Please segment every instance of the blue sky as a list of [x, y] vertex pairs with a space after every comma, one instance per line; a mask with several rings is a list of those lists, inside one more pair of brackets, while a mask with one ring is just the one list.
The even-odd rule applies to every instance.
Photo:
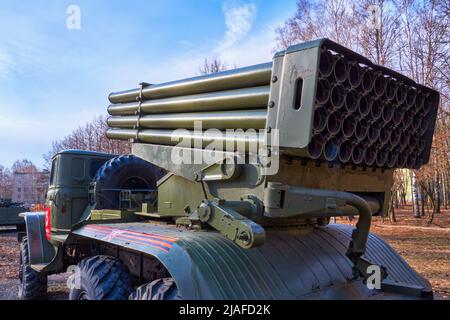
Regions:
[[[50, 150], [52, 141], [65, 135], [97, 115], [105, 114], [109, 92], [132, 88], [142, 81], [157, 83], [196, 75], [203, 58], [217, 56], [232, 66], [243, 66], [269, 61], [273, 55], [274, 41], [274, 29], [295, 12], [295, 0], [273, 1], [251, 0], [140, 0], [120, 1], [116, 0], [24, 1], [0, 0], [0, 165], [11, 166], [16, 159], [28, 158], [41, 167], [43, 163], [42, 155]], [[69, 30], [66, 26], [68, 15], [66, 11], [69, 5], [77, 5], [81, 11], [81, 30]]]

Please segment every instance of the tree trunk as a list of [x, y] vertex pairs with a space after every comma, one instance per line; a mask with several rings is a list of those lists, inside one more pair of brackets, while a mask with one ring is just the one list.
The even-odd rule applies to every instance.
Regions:
[[434, 185], [435, 189], [434, 191], [435, 199], [435, 204], [433, 209], [433, 213], [440, 213], [441, 201], [441, 195], [440, 178], [438, 173], [436, 170], [435, 177], [435, 181]]
[[395, 207], [396, 197], [394, 197], [395, 192], [392, 192], [391, 195], [391, 200], [389, 201], [388, 214], [389, 220], [391, 223], [395, 223], [397, 221], [396, 218], [395, 211]]
[[[435, 214], [437, 210], [437, 195], [435, 194], [434, 196], [430, 195], [431, 201], [431, 203], [432, 209], [427, 222], [428, 224], [432, 224], [434, 219]], [[431, 188], [430, 192], [432, 190]]]
[[447, 182], [446, 175], [444, 174], [442, 174], [442, 184], [441, 182], [442, 188], [442, 198], [443, 202], [442, 204], [445, 210], [447, 209], [448, 205], [448, 201], [447, 186], [448, 180]]
[[421, 215], [422, 217], [425, 216], [425, 205], [427, 197], [425, 192], [423, 191], [422, 190], [421, 197]]
[[420, 211], [420, 207], [418, 194], [417, 187], [416, 176], [414, 171], [411, 171], [411, 180], [412, 198], [414, 215], [416, 218], [420, 218], [421, 216]]
[[398, 192], [395, 192], [394, 196], [393, 194], [394, 200], [394, 208], [398, 209], [400, 205], [399, 204], [399, 199]]

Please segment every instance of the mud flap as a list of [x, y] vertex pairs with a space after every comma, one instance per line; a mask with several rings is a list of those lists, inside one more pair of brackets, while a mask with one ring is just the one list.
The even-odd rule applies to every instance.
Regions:
[[[409, 299], [421, 298], [416, 295], [407, 295], [406, 291], [396, 292], [371, 289], [360, 278], [356, 279], [353, 274], [353, 264], [346, 256], [346, 250], [351, 239], [352, 226], [340, 225], [332, 225], [322, 228], [316, 228], [306, 234], [294, 231], [268, 231], [264, 246], [250, 249], [242, 249], [216, 231], [197, 231], [181, 229], [171, 226], [146, 223], [118, 224], [88, 224], [74, 231], [73, 236], [93, 239], [109, 243], [154, 256], [161, 261], [175, 280], [180, 294], [185, 299], [214, 299], [225, 300], [248, 299], [254, 300], [267, 299]], [[366, 254], [368, 260], [386, 268], [389, 283], [404, 283], [423, 293], [431, 290], [430, 284], [419, 275], [391, 248], [375, 235], [370, 234]]]
[[28, 239], [28, 243], [30, 262], [31, 267], [37, 271], [40, 272], [44, 271], [49, 264], [57, 257], [57, 250], [45, 237], [45, 212], [26, 212], [19, 215], [24, 218], [26, 227], [26, 235]]

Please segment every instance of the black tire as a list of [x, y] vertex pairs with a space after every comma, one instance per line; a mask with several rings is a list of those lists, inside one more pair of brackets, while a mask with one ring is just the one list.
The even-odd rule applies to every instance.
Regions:
[[71, 284], [76, 284], [70, 289], [69, 300], [127, 300], [128, 297], [132, 290], [130, 276], [127, 268], [120, 259], [108, 256], [94, 256], [83, 260], [79, 263], [74, 275], [75, 279]]
[[19, 289], [18, 298], [21, 300], [43, 300], [47, 298], [47, 275], [39, 273], [30, 267], [30, 263], [27, 237], [23, 237], [21, 242], [20, 249], [20, 258], [19, 281]]
[[119, 194], [115, 191], [108, 191], [108, 189], [156, 189], [156, 182], [165, 175], [165, 171], [158, 167], [138, 157], [131, 155], [125, 155], [113, 158], [108, 161], [100, 167], [93, 181], [95, 186], [94, 196], [91, 200], [92, 206], [95, 202], [96, 209], [119, 209]]
[[139, 287], [129, 296], [129, 300], [182, 300], [182, 297], [179, 295], [177, 286], [173, 278], [163, 278], [151, 282], [146, 284]]

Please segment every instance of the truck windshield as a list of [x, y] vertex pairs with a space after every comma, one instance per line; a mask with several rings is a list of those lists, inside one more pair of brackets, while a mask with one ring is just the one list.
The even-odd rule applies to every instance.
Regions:
[[50, 185], [54, 185], [55, 175], [56, 157], [54, 160], [53, 158], [51, 169], [50, 181]]

